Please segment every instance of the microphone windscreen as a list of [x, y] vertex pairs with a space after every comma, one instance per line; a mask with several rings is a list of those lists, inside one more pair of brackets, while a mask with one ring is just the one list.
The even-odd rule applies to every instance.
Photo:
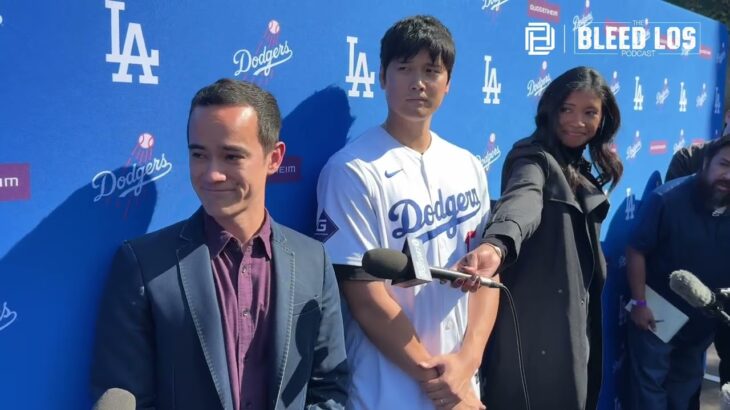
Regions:
[[384, 279], [391, 279], [389, 280], [404, 278], [408, 276], [408, 267], [409, 263], [408, 258], [405, 254], [391, 249], [377, 248], [365, 252], [362, 259], [362, 268], [369, 274]]
[[730, 383], [726, 383], [721, 387], [720, 408], [722, 410], [730, 410]]
[[703, 308], [712, 305], [715, 301], [714, 295], [710, 289], [699, 280], [696, 276], [689, 272], [684, 270], [676, 270], [670, 276], [670, 288], [692, 306], [698, 308]]
[[103, 394], [95, 404], [92, 410], [135, 410], [136, 406], [136, 400], [133, 394], [126, 390], [118, 388], [112, 388], [105, 391]]

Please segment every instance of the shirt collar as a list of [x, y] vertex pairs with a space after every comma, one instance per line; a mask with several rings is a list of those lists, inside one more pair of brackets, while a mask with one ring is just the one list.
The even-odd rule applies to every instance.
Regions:
[[[204, 227], [206, 242], [210, 252], [211, 258], [217, 257], [228, 245], [231, 240], [238, 248], [243, 246], [240, 241], [222, 227], [215, 219], [204, 211]], [[254, 247], [262, 247], [265, 252], [268, 259], [272, 259], [271, 238], [272, 234], [271, 225], [271, 219], [267, 210], [265, 210], [264, 222], [258, 231], [251, 239]]]

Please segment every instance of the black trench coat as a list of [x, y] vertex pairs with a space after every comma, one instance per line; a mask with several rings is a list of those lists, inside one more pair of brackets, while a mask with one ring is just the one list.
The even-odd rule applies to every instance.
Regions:
[[[532, 410], [561, 410], [592, 409], [596, 408], [601, 379], [601, 292], [605, 281], [606, 265], [600, 245], [600, 224], [605, 218], [609, 207], [607, 198], [597, 186], [579, 187], [577, 194], [573, 193], [556, 159], [531, 137], [516, 142], [505, 161], [502, 177], [502, 196], [492, 214], [484, 236], [497, 235], [506, 245], [508, 254], [500, 277], [515, 299], [528, 389]], [[482, 363], [482, 381], [483, 397], [488, 410], [513, 410], [525, 408], [520, 377], [513, 318], [506, 294], [501, 296], [497, 320]]]

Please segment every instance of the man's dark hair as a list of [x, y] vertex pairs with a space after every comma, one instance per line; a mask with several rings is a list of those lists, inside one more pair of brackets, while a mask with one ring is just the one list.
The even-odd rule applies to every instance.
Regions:
[[455, 46], [451, 33], [439, 20], [432, 16], [418, 15], [400, 20], [388, 29], [381, 40], [380, 60], [383, 71], [387, 68], [388, 64], [394, 60], [409, 60], [422, 50], [426, 50], [434, 63], [440, 57], [447, 71], [449, 81], [455, 60]]
[[730, 134], [726, 134], [726, 135], [717, 139], [709, 141], [705, 155], [703, 168], [708, 168], [709, 164], [716, 154], [722, 149], [726, 147], [730, 146]]
[[253, 108], [257, 115], [258, 125], [258, 138], [266, 153], [271, 151], [279, 140], [279, 135], [281, 127], [281, 114], [276, 100], [273, 95], [254, 84], [248, 82], [223, 78], [212, 84], [204, 87], [197, 92], [191, 102], [188, 118], [188, 138], [189, 132], [190, 117], [195, 107], [222, 106], [247, 106]]

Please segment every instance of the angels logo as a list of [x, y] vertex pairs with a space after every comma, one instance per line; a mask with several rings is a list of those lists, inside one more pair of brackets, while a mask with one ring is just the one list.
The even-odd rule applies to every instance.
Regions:
[[643, 104], [644, 98], [642, 85], [641, 85], [639, 76], [635, 76], [635, 93], [633, 101], [634, 103], [634, 111], [643, 111]]
[[621, 87], [618, 78], [618, 73], [617, 71], [613, 71], [613, 75], [611, 83], [610, 88], [613, 94], [616, 95], [619, 93]]
[[[128, 70], [130, 65], [140, 65], [143, 73], [137, 77], [140, 84], [158, 84], [159, 78], [152, 73], [152, 66], [159, 67], [159, 50], [155, 49], [151, 49], [148, 55], [145, 39], [142, 30], [141, 24], [137, 23], [128, 23], [123, 47], [121, 47], [120, 40], [120, 17], [121, 11], [125, 10], [125, 3], [121, 1], [105, 0], [105, 8], [109, 9], [111, 13], [111, 53], [106, 54], [106, 62], [119, 64], [118, 71], [112, 74], [112, 82], [132, 83], [133, 79]], [[137, 55], [132, 54], [135, 46], [139, 54]]]
[[502, 85], [498, 80], [496, 67], [490, 67], [490, 63], [493, 57], [485, 54], [484, 58], [485, 62], [485, 71], [484, 84], [481, 91], [485, 93], [484, 101], [483, 99], [484, 104], [493, 104], [497, 105], [500, 104], [499, 96], [501, 92], [501, 87]]
[[720, 114], [721, 107], [721, 103], [719, 90], [718, 87], [715, 87], [714, 109], [713, 112], [715, 114]]
[[288, 41], [281, 42], [280, 37], [281, 26], [277, 20], [270, 20], [255, 49], [251, 50], [247, 49], [239, 49], [234, 53], [232, 63], [238, 67], [234, 73], [234, 77], [243, 74], [243, 78], [248, 81], [263, 85], [268, 83], [273, 75], [273, 68], [286, 62], [292, 59], [294, 52], [289, 46]]
[[356, 61], [355, 59], [355, 45], [359, 42], [358, 37], [348, 36], [346, 38], [349, 48], [349, 56], [348, 73], [344, 80], [351, 85], [351, 89], [347, 91], [349, 97], [360, 97], [361, 92], [358, 86], [364, 85], [364, 91], [362, 91], [362, 98], [373, 98], [374, 95], [371, 89], [375, 82], [375, 72], [369, 70], [367, 62], [367, 56], [365, 52], [358, 52]]
[[[144, 186], [162, 178], [172, 171], [173, 165], [166, 158], [164, 152], [158, 157], [154, 155], [155, 137], [149, 133], [143, 133], [138, 137], [137, 142], [131, 151], [123, 168], [119, 171], [104, 170], [99, 172], [92, 178], [91, 184], [98, 194], [93, 198], [93, 202], [98, 202], [103, 198], [107, 198], [107, 204], [113, 197], [117, 197], [116, 207], [124, 206], [124, 218], [126, 216], [133, 199], [139, 197], [143, 192]], [[120, 199], [125, 199], [126, 203], [122, 205]]]
[[668, 84], [668, 79], [664, 78], [663, 88], [656, 94], [656, 105], [663, 105], [668, 97], [670, 93], [669, 87]]
[[481, 10], [485, 10], [489, 11], [498, 12], [501, 10], [501, 6], [509, 2], [509, 0], [482, 0], [482, 5]]
[[686, 112], [687, 108], [687, 95], [686, 90], [684, 86], [685, 82], [680, 82], [680, 87], [679, 108], [679, 112]]
[[702, 90], [700, 94], [696, 98], [696, 107], [698, 108], [703, 107], [708, 97], [706, 87], [706, 83], [702, 83]]
[[574, 16], [573, 21], [573, 31], [575, 31], [582, 27], [589, 26], [593, 21], [593, 16], [591, 12], [590, 5], [590, 0], [585, 0], [585, 5], [583, 13], [581, 16]]
[[686, 142], [684, 134], [685, 134], [684, 129], [681, 129], [680, 132], [679, 138], [677, 142], [673, 144], [673, 153], [677, 152], [686, 146]]
[[627, 148], [626, 153], [626, 159], [635, 159], [642, 147], [642, 144], [640, 136], [640, 132], [638, 129], [635, 134], [634, 140], [632, 144]]
[[484, 156], [477, 156], [481, 163], [485, 171], [488, 171], [491, 165], [497, 161], [501, 156], [501, 151], [499, 147], [496, 142], [496, 135], [493, 131], [492, 133], [490, 133], [486, 151]]
[[552, 80], [552, 79], [547, 69], [548, 66], [547, 61], [543, 61], [541, 67], [539, 77], [535, 80], [530, 80], [527, 85], [527, 97], [540, 97], [543, 93]]

